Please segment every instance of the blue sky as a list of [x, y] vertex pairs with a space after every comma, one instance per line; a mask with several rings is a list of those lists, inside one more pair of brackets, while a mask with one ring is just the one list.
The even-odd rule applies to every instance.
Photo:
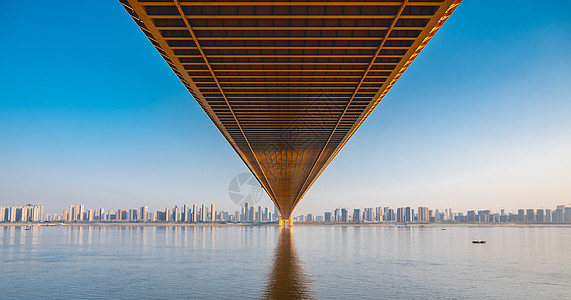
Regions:
[[[419, 205], [457, 210], [550, 207], [571, 202], [571, 59], [568, 52], [571, 46], [571, 2], [553, 0], [549, 6], [531, 2], [464, 1], [309, 191], [294, 213], [320, 212], [338, 207], [359, 207]], [[117, 1], [72, 1], [4, 1], [0, 5], [3, 15], [0, 21], [3, 43], [0, 52], [0, 206], [42, 202], [53, 213], [71, 204], [83, 203], [89, 208], [117, 209], [146, 204], [153, 210], [184, 203], [215, 203], [219, 208], [232, 211], [237, 209], [227, 196], [227, 185], [235, 175], [248, 170]]]

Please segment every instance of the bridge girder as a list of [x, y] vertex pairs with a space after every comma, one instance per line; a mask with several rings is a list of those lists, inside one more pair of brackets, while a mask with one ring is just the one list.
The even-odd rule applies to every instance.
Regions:
[[289, 219], [295, 207], [322, 172], [413, 61], [462, 0], [405, 1], [351, 1], [337, 2], [295, 1], [291, 2], [271, 1], [157, 1], [119, 0], [124, 7], [261, 184], [278, 208], [284, 219]]

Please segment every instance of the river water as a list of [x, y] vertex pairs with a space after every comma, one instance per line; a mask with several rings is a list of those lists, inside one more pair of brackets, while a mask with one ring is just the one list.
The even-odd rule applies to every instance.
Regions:
[[[571, 227], [468, 227], [298, 226], [284, 230], [274, 226], [77, 226], [44, 227], [35, 226], [29, 231], [20, 226], [0, 226], [0, 299], [248, 299], [484, 299], [571, 299]], [[471, 244], [474, 239], [486, 240], [487, 244]]]

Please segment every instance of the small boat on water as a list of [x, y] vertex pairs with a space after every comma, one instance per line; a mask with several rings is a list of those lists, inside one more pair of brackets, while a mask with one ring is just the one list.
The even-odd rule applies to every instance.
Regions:
[[28, 230], [32, 229], [31, 228], [31, 226], [27, 226], [23, 229]]
[[484, 240], [473, 240], [472, 243], [475, 244], [484, 244], [487, 242]]

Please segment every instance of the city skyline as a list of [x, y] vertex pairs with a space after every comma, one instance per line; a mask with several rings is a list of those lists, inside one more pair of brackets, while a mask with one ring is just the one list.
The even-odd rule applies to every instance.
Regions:
[[[566, 79], [571, 71], [571, 59], [565, 52], [571, 46], [569, 13], [571, 5], [563, 0], [554, 4], [558, 9], [538, 8], [533, 10], [524, 2], [515, 8], [506, 3], [493, 3], [497, 10], [489, 11], [490, 1], [463, 2], [450, 19], [317, 181], [293, 215], [321, 210], [327, 206], [368, 207], [379, 201], [395, 208], [405, 203], [415, 206], [450, 207], [457, 211], [478, 208], [554, 207], [571, 200], [571, 156], [570, 90]], [[35, 203], [61, 208], [78, 201], [87, 205], [109, 207], [118, 203], [128, 208], [144, 201], [151, 207], [161, 207], [198, 199], [228, 210], [232, 204], [226, 195], [228, 183], [235, 175], [246, 171], [243, 164], [168, 67], [117, 2], [38, 4], [29, 7], [26, 3], [8, 2], [1, 6], [12, 13], [2, 20], [5, 42], [13, 46], [0, 49], [3, 70], [0, 85], [4, 93], [0, 100], [0, 199], [4, 205]], [[90, 18], [105, 13], [109, 22], [95, 26]], [[29, 70], [44, 70], [48, 74], [31, 80]], [[29, 37], [43, 47], [39, 52], [28, 46]], [[75, 26], [64, 26], [64, 18], [74, 21]], [[53, 37], [53, 28], [60, 28], [57, 41]], [[30, 16], [25, 23], [20, 19], [23, 15]], [[75, 52], [60, 51], [66, 48], [79, 50]], [[515, 10], [512, 16], [500, 12]], [[478, 21], [484, 14], [488, 22]], [[80, 14], [70, 14], [71, 7]], [[534, 22], [520, 22], [524, 18]]]
[[[216, 209], [215, 204], [184, 204], [153, 211], [148, 206], [143, 205], [138, 208], [116, 209], [117, 210], [101, 208], [95, 209], [87, 208], [82, 204], [71, 204], [68, 209], [64, 209], [61, 213], [44, 213], [44, 206], [33, 204], [28, 204], [24, 206], [0, 206], [0, 222], [6, 223], [23, 222], [64, 222], [83, 223], [102, 222], [201, 223], [277, 223], [280, 217], [277, 207], [273, 206], [269, 208], [258, 205], [251, 205], [246, 201], [240, 209], [232, 212]], [[571, 223], [571, 205], [562, 204], [552, 208], [520, 208], [515, 211], [508, 211], [504, 209], [494, 211], [489, 209], [471, 210], [457, 212], [450, 208], [441, 209], [422, 206], [416, 208], [409, 206], [396, 207], [380, 206], [349, 209], [345, 207], [340, 207], [318, 213], [298, 214], [292, 218], [297, 222], [350, 223], [393, 223], [397, 224], [450, 223], [468, 224], [473, 223], [484, 224], [513, 223], [564, 224]]]
[[[179, 202], [169, 201], [162, 205], [144, 205], [151, 211], [157, 211], [166, 207], [174, 207], [194, 203], [197, 205], [214, 205], [221, 210], [231, 212], [242, 209], [244, 207], [232, 202], [229, 198], [224, 205], [215, 204], [216, 202], [203, 202], [187, 201]], [[481, 210], [504, 211], [507, 213], [515, 213], [523, 207], [504, 207], [494, 208], [479, 206], [474, 206], [462, 209], [452, 205], [447, 206], [439, 206], [443, 209], [450, 209], [454, 211], [466, 211], [473, 210], [477, 211]], [[22, 207], [28, 205], [36, 205], [46, 207], [45, 203], [33, 201], [16, 203], [11, 204], [4, 202], [0, 202], [0, 207], [6, 207], [13, 206]], [[371, 205], [358, 205], [358, 201], [347, 201], [346, 205], [337, 206], [338, 208], [355, 209], [363, 209]], [[50, 214], [59, 213], [74, 204], [56, 205], [54, 209], [48, 204], [49, 209], [44, 212]], [[526, 207], [533, 207], [537, 209], [549, 209], [560, 205], [571, 206], [571, 201], [560, 201], [552, 206], [531, 205]], [[382, 207], [402, 207], [403, 202], [393, 206], [394, 201], [378, 201], [370, 207], [377, 207], [382, 204]], [[272, 207], [276, 206], [266, 197], [255, 202], [252, 206]], [[314, 210], [302, 211], [295, 210], [293, 216], [296, 217], [300, 215], [312, 214], [316, 211], [326, 211], [326, 209], [318, 209]], [[425, 201], [419, 201], [420, 204], [405, 203], [405, 206], [416, 207], [424, 207], [426, 206], [435, 207], [430, 205]], [[119, 207], [128, 207], [128, 205], [115, 205]], [[135, 207], [141, 207], [138, 203]], [[97, 207], [97, 205], [90, 205], [93, 207]]]

